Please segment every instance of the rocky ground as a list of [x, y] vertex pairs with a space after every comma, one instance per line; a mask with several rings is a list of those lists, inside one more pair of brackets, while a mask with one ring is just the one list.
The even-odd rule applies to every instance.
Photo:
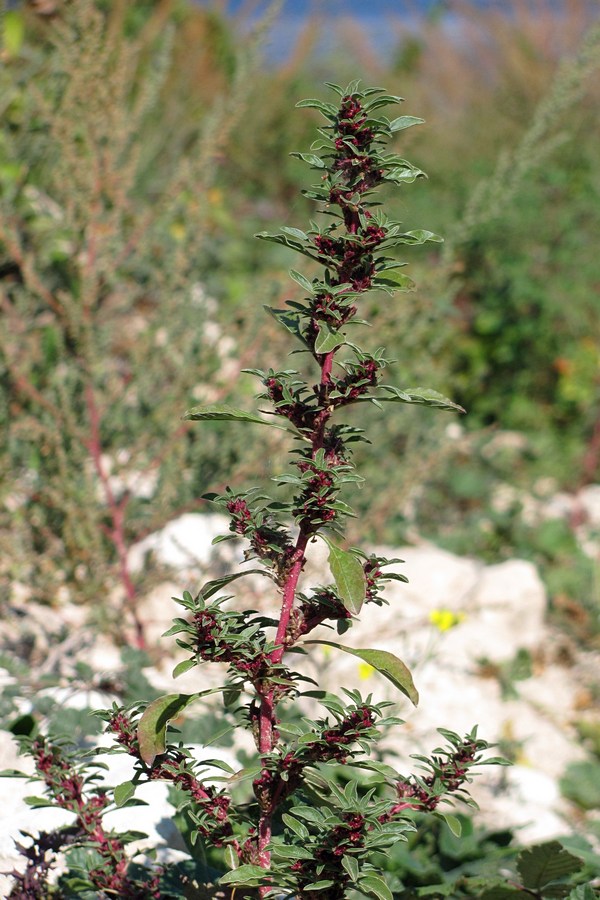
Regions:
[[[342, 640], [350, 646], [390, 650], [410, 667], [421, 698], [416, 709], [386, 680], [352, 656], [324, 647], [315, 647], [304, 671], [332, 690], [356, 687], [377, 699], [393, 699], [405, 724], [386, 737], [386, 748], [394, 765], [401, 770], [415, 770], [410, 754], [430, 752], [439, 743], [438, 726], [465, 733], [477, 723], [480, 736], [499, 744], [499, 752], [512, 758], [511, 768], [488, 767], [475, 781], [473, 793], [480, 806], [479, 821], [492, 825], [518, 827], [521, 841], [528, 842], [558, 836], [582, 827], [581, 814], [561, 797], [557, 783], [569, 763], [584, 758], [575, 722], [594, 715], [594, 688], [600, 681], [598, 658], [584, 652], [547, 624], [545, 591], [534, 565], [516, 559], [492, 566], [456, 556], [424, 543], [402, 549], [374, 548], [379, 554], [404, 560], [396, 569], [409, 577], [409, 584], [391, 582], [386, 593], [389, 606], [365, 608], [362, 619]], [[151, 645], [158, 646], [159, 637], [180, 610], [171, 597], [227, 570], [242, 553], [239, 545], [228, 543], [211, 546], [214, 535], [227, 532], [228, 521], [219, 516], [186, 515], [133, 549], [132, 564], [141, 567], [148, 552], [178, 573], [172, 580], [158, 585], [144, 598], [141, 609]], [[0, 872], [10, 870], [18, 860], [14, 845], [21, 833], [50, 828], [69, 820], [69, 815], [54, 809], [30, 810], [23, 797], [41, 792], [41, 786], [3, 777], [0, 781]], [[52, 617], [70, 624], [71, 648], [61, 645], [58, 654], [78, 656], [104, 676], [119, 665], [119, 650], [104, 637], [89, 637], [83, 626], [83, 610], [69, 605], [58, 611], [28, 608], [28, 620], [40, 639], [52, 632]], [[164, 785], [154, 784], [145, 788], [149, 807], [113, 812], [112, 825], [144, 830], [167, 855], [179, 849]], [[160, 690], [197, 690], [197, 669], [173, 682], [169, 674], [177, 657], [164, 653], [174, 645], [164, 640], [159, 663], [144, 673]], [[66, 685], [50, 689], [62, 704], [97, 707], [110, 702], [109, 694], [75, 692]], [[327, 568], [327, 547], [315, 543], [303, 586], [331, 581]], [[247, 578], [238, 600], [247, 606], [267, 608], [263, 580]], [[0, 768], [24, 767], [10, 735], [0, 731]], [[130, 772], [127, 757], [110, 757], [112, 784], [126, 780]], [[0, 686], [14, 683], [14, 677], [0, 669]], [[53, 648], [49, 641], [44, 664], [51, 671]], [[7, 889], [8, 880], [0, 876], [0, 894]], [[235, 751], [221, 751], [235, 765]], [[316, 636], [326, 639], [332, 635], [324, 629]], [[219, 679], [213, 666], [207, 678]]]

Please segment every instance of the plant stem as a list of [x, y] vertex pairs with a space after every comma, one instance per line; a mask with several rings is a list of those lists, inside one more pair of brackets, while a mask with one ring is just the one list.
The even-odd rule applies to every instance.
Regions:
[[[285, 640], [295, 599], [298, 582], [306, 559], [305, 552], [312, 533], [302, 524], [292, 556], [293, 561], [284, 586], [280, 615], [275, 640], [276, 646], [270, 658], [272, 664], [280, 664], [285, 651]], [[262, 756], [272, 753], [275, 744], [273, 725], [275, 714], [274, 688], [271, 687], [261, 698], [259, 717], [259, 750]], [[258, 829], [258, 855], [259, 865], [266, 869], [270, 868], [270, 853], [266, 848], [271, 840], [272, 828], [272, 808], [267, 811], [261, 811]], [[316, 420], [312, 436], [312, 459], [316, 457], [318, 450], [322, 448], [326, 425], [332, 413], [326, 406]], [[331, 351], [320, 358], [321, 375], [318, 393], [322, 404], [327, 396], [335, 351]], [[262, 898], [269, 888], [261, 888], [259, 892]]]
[[137, 611], [137, 593], [130, 574], [128, 562], [128, 549], [125, 537], [125, 514], [128, 502], [127, 494], [118, 502], [115, 496], [108, 475], [102, 462], [102, 448], [100, 432], [100, 416], [92, 387], [89, 382], [84, 389], [90, 425], [91, 436], [86, 444], [102, 486], [112, 524], [111, 528], [106, 529], [106, 533], [112, 542], [117, 555], [121, 580], [125, 592], [126, 606], [133, 620], [136, 646], [140, 649], [145, 649], [146, 645], [143, 626]]

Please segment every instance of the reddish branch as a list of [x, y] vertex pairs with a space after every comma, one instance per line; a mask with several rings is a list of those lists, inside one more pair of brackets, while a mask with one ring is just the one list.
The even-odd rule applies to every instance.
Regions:
[[90, 427], [90, 437], [85, 443], [91, 457], [103, 490], [107, 509], [111, 520], [111, 526], [104, 528], [105, 534], [112, 542], [117, 555], [121, 580], [125, 593], [127, 609], [133, 621], [135, 631], [136, 645], [141, 649], [146, 648], [143, 625], [137, 610], [137, 593], [131, 577], [128, 561], [128, 549], [125, 534], [125, 515], [130, 495], [124, 494], [120, 501], [116, 498], [110, 482], [110, 479], [102, 460], [101, 421], [92, 386], [88, 383], [85, 388], [85, 395]]

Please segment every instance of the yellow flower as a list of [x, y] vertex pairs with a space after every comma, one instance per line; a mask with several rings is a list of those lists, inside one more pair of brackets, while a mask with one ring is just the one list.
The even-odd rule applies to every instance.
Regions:
[[447, 631], [454, 627], [464, 620], [465, 616], [464, 613], [454, 612], [451, 610], [442, 608], [433, 610], [429, 614], [429, 621], [442, 632]]
[[185, 236], [186, 232], [185, 225], [181, 222], [173, 222], [170, 227], [170, 234], [175, 240], [179, 242], [183, 240]]
[[374, 667], [369, 664], [365, 662], [361, 662], [358, 667], [359, 677], [362, 680], [368, 680], [372, 675], [374, 671]]

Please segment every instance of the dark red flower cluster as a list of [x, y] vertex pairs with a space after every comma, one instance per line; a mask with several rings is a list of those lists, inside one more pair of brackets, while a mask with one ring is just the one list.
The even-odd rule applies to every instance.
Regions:
[[369, 146], [374, 136], [373, 130], [365, 124], [367, 117], [364, 113], [361, 103], [350, 96], [342, 98], [339, 112], [336, 121], [336, 129], [340, 137], [335, 140], [336, 149], [342, 152], [347, 150], [349, 144], [361, 150]]
[[370, 729], [374, 723], [373, 712], [366, 706], [353, 711], [337, 725], [324, 731], [312, 741], [302, 745], [273, 762], [272, 767], [264, 767], [253, 783], [254, 793], [262, 811], [270, 815], [282, 801], [297, 789], [301, 782], [303, 769], [318, 762], [327, 762], [333, 760], [343, 763], [347, 760], [347, 746], [357, 740], [365, 730]]
[[380, 588], [379, 589], [378, 581], [382, 576], [383, 574], [376, 559], [369, 559], [363, 566], [366, 582], [366, 591], [365, 593], [366, 601], [374, 600], [378, 596]]
[[312, 320], [316, 322], [324, 321], [331, 326], [339, 329], [356, 314], [357, 310], [356, 306], [345, 304], [336, 296], [326, 293], [320, 293], [314, 297], [310, 311]]
[[[427, 789], [411, 779], [406, 780], [399, 781], [396, 786], [398, 798], [401, 802], [401, 809], [411, 808], [417, 810], [434, 810], [440, 802], [441, 797], [432, 794], [428, 789], [431, 785], [427, 783], [427, 779], [423, 779], [427, 785]], [[401, 811], [396, 807], [394, 807], [393, 812]]]
[[340, 724], [333, 728], [328, 730], [323, 733], [323, 738], [329, 745], [347, 745], [357, 740], [360, 736], [361, 732], [372, 727], [375, 721], [373, 713], [369, 707], [363, 706], [350, 713]]
[[107, 724], [107, 730], [115, 735], [117, 742], [124, 746], [130, 753], [137, 754], [139, 750], [139, 745], [137, 737], [137, 727], [126, 714], [122, 709], [111, 717]]
[[183, 756], [173, 752], [170, 758], [153, 767], [150, 779], [169, 781], [178, 787], [192, 798], [196, 805], [195, 811], [197, 816], [201, 816], [201, 821], [197, 823], [197, 829], [200, 836], [205, 839], [209, 839], [212, 846], [221, 847], [234, 831], [229, 820], [229, 809], [232, 801], [223, 791], [219, 791], [213, 786], [204, 785], [187, 769], [182, 768]]
[[368, 225], [363, 234], [363, 244], [372, 249], [378, 246], [386, 239], [386, 232], [384, 228], [374, 225]]
[[350, 283], [353, 291], [359, 292], [368, 290], [371, 286], [372, 279], [375, 273], [375, 266], [369, 246], [364, 246], [360, 243], [342, 238], [332, 238], [318, 234], [314, 239], [314, 244], [320, 256], [326, 257], [332, 260], [336, 273], [333, 283], [338, 284]]
[[226, 503], [226, 508], [232, 518], [230, 530], [241, 535], [245, 535], [252, 520], [252, 515], [250, 510], [246, 501], [241, 498], [236, 498]]
[[342, 173], [346, 182], [345, 186], [336, 185], [331, 188], [329, 195], [329, 202], [342, 208], [346, 224], [351, 232], [356, 232], [358, 223], [355, 208], [355, 196], [373, 188], [382, 181], [383, 173], [369, 152], [374, 135], [373, 129], [366, 124], [367, 118], [360, 103], [352, 97], [343, 97], [335, 127], [338, 136], [334, 140], [337, 156], [332, 163], [333, 170]]
[[313, 471], [314, 473], [296, 500], [296, 505], [293, 511], [295, 517], [303, 519], [305, 529], [313, 531], [322, 525], [333, 521], [336, 516], [336, 512], [331, 506], [336, 489], [333, 475], [318, 469], [311, 463], [306, 461], [301, 461], [296, 464], [301, 472]]
[[337, 595], [332, 591], [325, 589], [314, 591], [313, 596], [303, 598], [300, 602], [298, 608], [293, 610], [286, 636], [286, 645], [290, 646], [298, 640], [300, 636], [307, 634], [323, 622], [329, 619], [331, 620], [346, 619], [351, 617], [349, 611], [345, 608]]
[[31, 751], [37, 771], [40, 775], [56, 800], [58, 806], [71, 811], [79, 812], [83, 803], [84, 778], [73, 769], [68, 761], [64, 759], [59, 748], [49, 744], [44, 737], [40, 736], [31, 744]]
[[342, 825], [338, 825], [332, 831], [329, 839], [330, 847], [322, 850], [324, 856], [329, 851], [335, 857], [343, 857], [350, 849], [359, 847], [364, 844], [364, 836], [365, 820], [362, 815], [354, 813], [348, 813], [344, 815], [345, 823]]
[[[327, 892], [327, 897], [342, 898], [346, 896], [345, 888], [349, 880], [349, 875], [340, 865], [342, 859], [349, 852], [363, 847], [365, 842], [365, 834], [368, 826], [364, 817], [358, 812], [344, 813], [344, 822], [334, 827], [325, 838], [321, 846], [314, 850], [314, 860], [298, 860], [291, 864], [291, 870], [297, 874], [300, 888], [315, 881], [330, 878], [335, 881], [336, 887]], [[320, 869], [318, 876], [315, 870], [318, 864]]]
[[335, 388], [342, 396], [336, 399], [336, 405], [341, 406], [354, 401], [359, 397], [367, 393], [369, 388], [377, 385], [378, 379], [378, 373], [382, 365], [376, 359], [367, 359], [353, 366], [351, 371], [343, 378], [335, 382]]
[[267, 675], [269, 667], [269, 661], [265, 654], [252, 647], [253, 655], [248, 655], [248, 646], [233, 646], [224, 631], [223, 624], [219, 622], [218, 615], [210, 609], [204, 609], [194, 613], [193, 620], [196, 636], [195, 651], [200, 658], [206, 661], [214, 661], [230, 663], [237, 671], [247, 674], [253, 682], [259, 680]]
[[[64, 757], [60, 748], [50, 744], [41, 736], [32, 743], [32, 753], [37, 770], [49, 788], [58, 806], [76, 813], [76, 823], [69, 833], [67, 844], [92, 844], [102, 861], [88, 873], [88, 878], [99, 892], [109, 892], [127, 900], [160, 900], [159, 882], [160, 872], [149, 873], [143, 885], [129, 878], [127, 874], [129, 863], [122, 840], [104, 829], [102, 816], [109, 803], [109, 798], [100, 788], [91, 789], [89, 797], [84, 794], [85, 780]], [[127, 730], [130, 724], [125, 716], [114, 716], [115, 728]], [[19, 894], [12, 892], [10, 897], [17, 898]]]
[[310, 409], [303, 403], [299, 401], [289, 402], [284, 402], [284, 390], [282, 382], [276, 377], [271, 376], [265, 379], [264, 384], [267, 389], [267, 396], [273, 404], [275, 413], [288, 419], [293, 425], [299, 429], [309, 429], [313, 427], [314, 421], [315, 411]]
[[247, 538], [250, 543], [253, 553], [260, 559], [268, 561], [274, 564], [274, 568], [280, 578], [285, 576], [292, 551], [291, 543], [288, 535], [276, 527], [271, 527], [268, 522], [257, 525], [256, 520], [246, 500], [241, 497], [237, 497], [228, 501], [225, 505], [232, 518], [230, 525], [230, 530]]
[[[431, 763], [431, 774], [420, 778], [418, 783], [413, 777], [398, 782], [396, 786], [398, 797], [401, 803], [393, 808], [392, 813], [408, 808], [425, 811], [431, 811], [435, 810], [444, 794], [454, 792], [460, 789], [467, 779], [468, 775], [468, 770], [476, 761], [476, 755], [481, 748], [480, 742], [466, 738], [460, 748], [448, 754], [446, 759], [434, 756]], [[437, 782], [438, 788], [434, 791]]]

